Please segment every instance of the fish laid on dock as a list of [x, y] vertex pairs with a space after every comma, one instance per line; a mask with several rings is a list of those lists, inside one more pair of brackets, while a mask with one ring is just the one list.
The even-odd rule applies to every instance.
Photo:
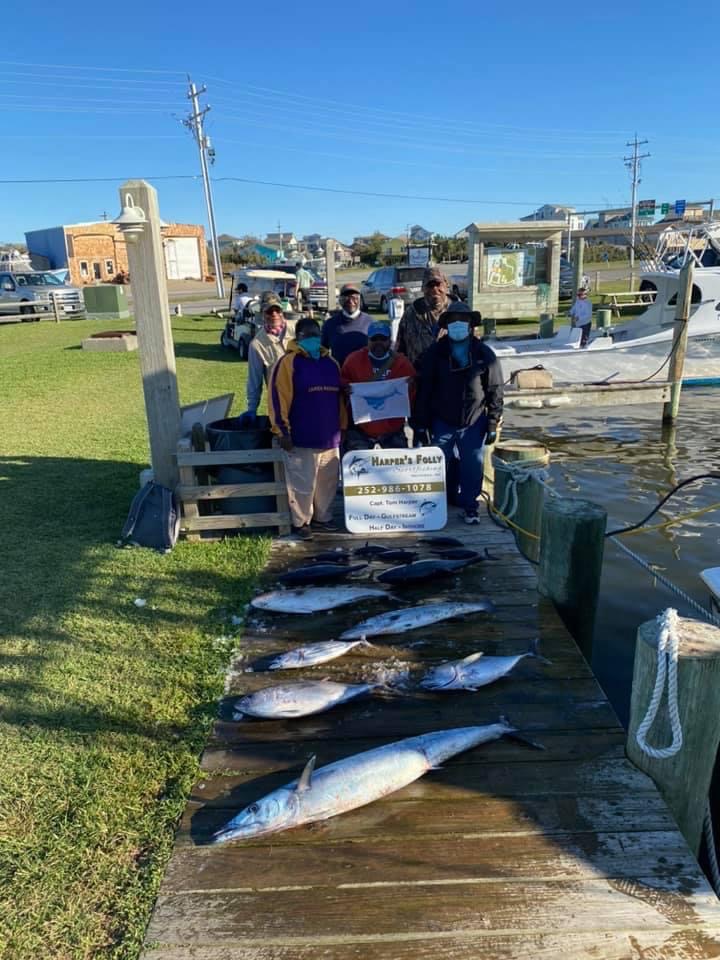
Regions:
[[266, 719], [294, 719], [327, 711], [343, 703], [368, 695], [383, 685], [366, 683], [356, 684], [339, 683], [327, 680], [306, 681], [273, 686], [260, 690], [239, 699], [235, 704], [233, 717], [240, 720], [244, 715]]
[[481, 687], [492, 683], [511, 672], [519, 662], [526, 658], [534, 658], [545, 664], [550, 664], [549, 660], [539, 654], [537, 639], [525, 653], [513, 656], [485, 656], [482, 652], [474, 653], [464, 659], [442, 663], [428, 672], [419, 683], [423, 688], [431, 690], [466, 690], [473, 691]]
[[310, 587], [302, 589], [274, 591], [256, 596], [250, 602], [254, 608], [268, 611], [292, 614], [310, 614], [329, 610], [365, 599], [389, 597], [384, 590], [355, 586], [339, 585], [331, 587]]
[[367, 558], [375, 558], [387, 553], [395, 548], [392, 548], [366, 542], [364, 546], [356, 549], [353, 551], [354, 555]]
[[446, 620], [481, 612], [493, 612], [495, 608], [490, 600], [481, 600], [473, 603], [451, 602], [443, 602], [421, 605], [393, 611], [372, 617], [345, 631], [340, 636], [340, 640], [359, 639], [390, 634], [397, 634], [431, 625]]
[[435, 556], [449, 560], [479, 560], [483, 559], [482, 555], [477, 551], [467, 548], [462, 548], [456, 547], [452, 548], [440, 547], [433, 547], [430, 552]]
[[306, 558], [308, 563], [322, 563], [326, 562], [337, 563], [349, 563], [351, 558], [351, 553], [343, 548], [337, 548], [333, 550], [327, 550], [310, 556]]
[[263, 835], [330, 818], [360, 807], [392, 794], [418, 779], [453, 756], [504, 736], [517, 736], [517, 731], [504, 717], [498, 723], [481, 726], [462, 727], [424, 734], [381, 746], [332, 763], [315, 770], [315, 756], [311, 757], [300, 778], [270, 793], [245, 808], [212, 837], [215, 843]]
[[403, 548], [389, 549], [381, 553], [374, 556], [373, 559], [383, 563], [410, 563], [417, 559], [419, 553]]
[[339, 640], [330, 640], [304, 645], [293, 649], [278, 656], [269, 663], [268, 669], [275, 670], [293, 669], [326, 663], [342, 656], [357, 646], [372, 646], [368, 641], [364, 640], [343, 641]]
[[376, 575], [377, 580], [384, 583], [401, 584], [411, 583], [440, 576], [449, 576], [461, 570], [470, 564], [476, 562], [475, 559], [455, 560], [448, 560], [440, 558], [431, 558], [395, 566]]
[[316, 562], [294, 569], [283, 574], [277, 579], [284, 584], [293, 585], [310, 584], [342, 580], [353, 574], [365, 569], [369, 564], [363, 563], [351, 565], [343, 563], [327, 562]]
[[427, 544], [431, 547], [463, 547], [466, 545], [460, 540], [451, 536], [441, 535], [435, 536], [425, 536], [418, 539], [419, 543]]

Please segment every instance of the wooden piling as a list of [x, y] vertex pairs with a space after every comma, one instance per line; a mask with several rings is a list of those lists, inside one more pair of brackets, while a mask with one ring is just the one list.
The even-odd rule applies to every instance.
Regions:
[[[544, 445], [527, 440], [508, 440], [496, 444], [493, 450], [494, 488], [494, 504], [499, 510], [505, 501], [508, 488], [512, 480], [512, 465], [516, 464], [525, 468], [536, 467], [540, 469], [547, 467], [550, 460], [550, 452]], [[517, 507], [511, 521], [528, 534], [515, 531], [518, 546], [523, 553], [537, 563], [540, 553], [541, 520], [545, 495], [544, 486], [531, 478], [516, 485]]]
[[539, 592], [553, 601], [566, 626], [588, 660], [591, 658], [593, 637], [601, 574], [607, 511], [599, 505], [579, 498], [546, 498], [542, 515], [538, 586]]
[[[693, 853], [697, 856], [701, 846], [704, 814], [720, 737], [720, 628], [689, 618], [678, 618], [678, 635], [677, 697], [683, 741], [681, 749], [671, 757], [658, 759], [647, 756], [637, 743], [636, 733], [646, 714], [653, 692], [657, 670], [657, 649], [660, 632], [656, 619], [641, 624], [637, 633], [632, 690], [630, 723], [628, 731], [627, 754], [634, 764], [653, 779], [668, 805]], [[647, 742], [656, 747], [668, 746], [673, 739], [665, 695], [647, 737]]]
[[671, 422], [676, 420], [678, 415], [688, 335], [688, 324], [692, 294], [693, 276], [694, 269], [692, 260], [689, 260], [682, 269], [680, 273], [675, 320], [673, 328], [673, 344], [668, 373], [668, 381], [671, 385], [671, 399], [665, 403], [663, 409], [663, 422]]

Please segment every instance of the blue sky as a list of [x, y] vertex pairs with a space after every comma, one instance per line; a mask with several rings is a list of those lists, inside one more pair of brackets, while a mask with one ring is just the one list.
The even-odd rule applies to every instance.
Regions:
[[[473, 220], [513, 220], [545, 202], [573, 204], [581, 210], [628, 203], [631, 184], [622, 160], [634, 131], [649, 141], [639, 198], [700, 200], [720, 195], [716, 175], [720, 134], [715, 117], [716, 43], [720, 14], [709, 4], [694, 13], [679, 4], [605, 2], [586, 13], [572, 3], [488, 5], [475, 2], [342, 5], [338, 2], [202, 5], [185, 0], [169, 4], [129, 0], [121, 5], [66, 6], [62, 15], [46, 1], [35, 5], [32, 17], [44, 30], [29, 29], [25, 5], [10, 4], [3, 17], [5, 41], [0, 58], [2, 181], [110, 177], [108, 182], [53, 184], [0, 183], [0, 240], [21, 240], [25, 230], [116, 215], [119, 185], [125, 178], [146, 177], [157, 187], [165, 220], [206, 222], [201, 181], [156, 177], [198, 174], [197, 149], [179, 120], [187, 113], [187, 74], [209, 89], [203, 100], [212, 106], [206, 127], [218, 153], [213, 171], [218, 231], [238, 235], [278, 230], [333, 235], [343, 240], [378, 229], [393, 235], [415, 222], [441, 233], [453, 232]], [[241, 182], [250, 180], [463, 201], [359, 196]]]

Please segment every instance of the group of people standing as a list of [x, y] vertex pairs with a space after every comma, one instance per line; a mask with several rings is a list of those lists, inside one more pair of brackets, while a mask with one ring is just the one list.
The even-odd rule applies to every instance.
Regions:
[[[445, 454], [448, 502], [460, 506], [466, 523], [477, 523], [482, 474], [482, 446], [494, 443], [503, 408], [503, 380], [500, 364], [492, 350], [474, 334], [481, 316], [450, 296], [445, 275], [434, 266], [425, 270], [422, 296], [405, 310], [394, 344], [389, 320], [373, 318], [362, 310], [360, 288], [347, 282], [340, 291], [340, 307], [321, 324], [312, 317], [300, 317], [293, 331], [275, 294], [262, 295], [263, 327], [250, 343], [246, 419], [255, 418], [264, 382], [268, 392], [268, 408], [272, 429], [284, 452], [287, 486], [294, 533], [302, 539], [311, 539], [313, 530], [329, 531], [337, 529], [332, 519], [332, 506], [338, 485], [340, 451], [408, 447], [407, 426], [412, 428], [414, 445], [437, 444]], [[403, 378], [407, 384], [410, 416], [353, 423], [351, 397], [354, 385]]]

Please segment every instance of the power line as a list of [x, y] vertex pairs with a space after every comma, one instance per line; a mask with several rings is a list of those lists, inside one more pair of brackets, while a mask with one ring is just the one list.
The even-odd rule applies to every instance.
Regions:
[[152, 176], [147, 174], [141, 177], [135, 178], [125, 175], [114, 177], [95, 177], [45, 178], [9, 179], [0, 179], [0, 185], [23, 185], [84, 183], [122, 183], [129, 179], [144, 179], [150, 181], [177, 180], [196, 180], [200, 178], [197, 174]]
[[72, 64], [44, 63], [4, 60], [0, 60], [0, 65], [13, 66], [38, 67], [52, 69], [73, 69], [85, 71], [90, 71], [118, 73], [153, 74], [169, 75], [183, 77], [184, 72], [176, 70], [164, 70], [137, 68], [127, 68], [95, 66]]

